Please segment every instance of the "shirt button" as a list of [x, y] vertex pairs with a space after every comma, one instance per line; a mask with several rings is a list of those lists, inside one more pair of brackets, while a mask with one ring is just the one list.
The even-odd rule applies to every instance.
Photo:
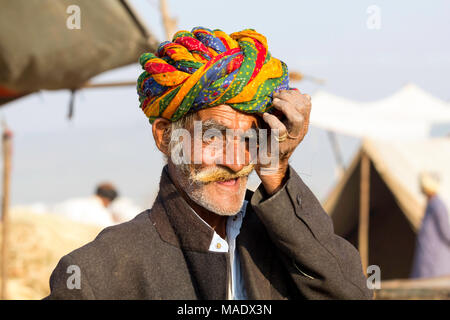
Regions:
[[297, 195], [297, 202], [300, 207], [302, 207], [302, 200], [300, 195]]
[[219, 243], [217, 243], [216, 246], [217, 249], [220, 249], [221, 248], [221, 244]]

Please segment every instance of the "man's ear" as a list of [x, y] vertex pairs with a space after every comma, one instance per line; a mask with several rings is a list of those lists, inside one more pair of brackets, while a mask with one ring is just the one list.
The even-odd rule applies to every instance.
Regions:
[[152, 131], [156, 146], [162, 152], [167, 156], [169, 156], [169, 150], [170, 136], [168, 136], [169, 131], [171, 126], [171, 122], [169, 120], [162, 118], [158, 118], [154, 120], [152, 127]]

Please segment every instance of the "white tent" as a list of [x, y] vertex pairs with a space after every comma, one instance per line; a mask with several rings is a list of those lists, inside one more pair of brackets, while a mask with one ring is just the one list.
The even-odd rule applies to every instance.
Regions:
[[[352, 175], [360, 172], [354, 172], [359, 164], [362, 151], [366, 153], [370, 159], [373, 166], [393, 195], [398, 205], [415, 231], [419, 228], [425, 209], [426, 201], [425, 197], [420, 191], [419, 174], [424, 171], [436, 173], [440, 178], [440, 196], [450, 210], [450, 138], [436, 138], [416, 141], [378, 141], [366, 139], [361, 148], [361, 152], [356, 155], [352, 163], [346, 171], [344, 176], [331, 193], [324, 204], [325, 210], [332, 215], [338, 202], [342, 200], [344, 189], [350, 182]], [[352, 200], [358, 201], [359, 186], [356, 182], [349, 195]], [[341, 227], [350, 227], [346, 225]]]
[[430, 137], [431, 128], [435, 125], [448, 124], [450, 129], [450, 104], [440, 100], [413, 84], [408, 84], [391, 96], [374, 102], [358, 102], [350, 100], [319, 90], [312, 98], [313, 106], [310, 119], [311, 125], [338, 133], [359, 137], [367, 137], [384, 140], [401, 139], [414, 139]]

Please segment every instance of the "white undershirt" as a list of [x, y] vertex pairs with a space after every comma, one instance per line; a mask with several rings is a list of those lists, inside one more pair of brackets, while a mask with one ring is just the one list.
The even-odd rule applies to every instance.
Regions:
[[[236, 238], [239, 234], [243, 219], [245, 215], [246, 208], [248, 201], [244, 200], [242, 208], [236, 215], [228, 217], [226, 229], [227, 238], [226, 240], [222, 238], [214, 231], [214, 233], [210, 244], [209, 251], [214, 252], [228, 252], [230, 258], [231, 280], [228, 286], [228, 296], [230, 300], [246, 300], [247, 298], [244, 283], [242, 276], [239, 253], [236, 249]], [[195, 213], [197, 217], [210, 227], [203, 219]]]

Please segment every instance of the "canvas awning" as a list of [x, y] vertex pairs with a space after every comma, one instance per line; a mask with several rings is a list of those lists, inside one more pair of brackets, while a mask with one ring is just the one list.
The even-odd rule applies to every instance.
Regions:
[[[157, 45], [157, 40], [145, 27], [126, 0], [18, 0], [0, 0], [0, 105], [23, 95], [45, 89], [75, 89], [97, 74], [118, 67], [137, 62], [140, 54], [146, 51], [154, 51]], [[73, 4], [80, 8], [80, 29], [69, 29], [66, 23], [71, 15], [66, 9]]]

